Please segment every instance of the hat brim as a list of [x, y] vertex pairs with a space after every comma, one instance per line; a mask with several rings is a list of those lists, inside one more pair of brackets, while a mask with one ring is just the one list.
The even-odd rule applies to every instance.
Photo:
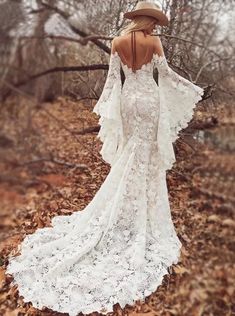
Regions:
[[158, 20], [158, 24], [162, 26], [167, 26], [169, 22], [167, 17], [162, 11], [155, 9], [151, 9], [145, 8], [147, 9], [142, 8], [144, 9], [140, 9], [124, 13], [124, 17], [130, 19], [132, 19], [137, 16], [149, 16], [154, 18]]

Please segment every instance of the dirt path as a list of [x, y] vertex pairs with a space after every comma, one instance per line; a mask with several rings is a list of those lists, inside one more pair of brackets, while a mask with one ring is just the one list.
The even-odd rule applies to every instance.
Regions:
[[[24, 238], [25, 234], [33, 233], [37, 228], [49, 225], [51, 217], [61, 214], [68, 215], [85, 207], [96, 193], [109, 171], [109, 166], [104, 164], [98, 153], [101, 144], [95, 139], [96, 133], [80, 135], [81, 128], [97, 125], [97, 118], [90, 108], [84, 105], [62, 99], [54, 103], [45, 105], [45, 110], [38, 110], [34, 113], [32, 122], [33, 130], [32, 136], [18, 142], [17, 154], [13, 145], [2, 146], [0, 154], [10, 158], [1, 161], [2, 170], [0, 186], [0, 225], [1, 229], [0, 258], [0, 315], [12, 316], [21, 315], [63, 315], [48, 310], [40, 311], [33, 308], [30, 303], [24, 303], [16, 288], [9, 288], [10, 279], [4, 275], [8, 255], [16, 253], [17, 244]], [[235, 315], [235, 306], [233, 305], [235, 268], [234, 236], [235, 220], [232, 208], [234, 193], [232, 189], [234, 164], [231, 153], [216, 147], [198, 142], [191, 137], [177, 143], [177, 163], [167, 176], [173, 221], [183, 246], [181, 262], [169, 269], [170, 274], [165, 276], [162, 284], [153, 294], [146, 298], [146, 303], [124, 308], [125, 314], [176, 316], [224, 316]], [[122, 314], [117, 305], [113, 316]], [[12, 125], [8, 124], [9, 133], [13, 138]]]

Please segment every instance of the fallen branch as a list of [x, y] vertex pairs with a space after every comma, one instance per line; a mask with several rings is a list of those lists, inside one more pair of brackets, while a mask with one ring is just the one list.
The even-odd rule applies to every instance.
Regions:
[[99, 132], [100, 128], [100, 126], [95, 126], [91, 127], [85, 128], [76, 132], [73, 133], [77, 134], [84, 134], [96, 132]]
[[76, 164], [59, 160], [52, 158], [39, 158], [34, 160], [22, 163], [17, 164], [17, 167], [21, 167], [37, 163], [44, 162], [50, 162], [61, 165], [71, 168], [75, 168], [85, 170], [83, 169], [88, 169], [87, 165], [83, 164]]
[[96, 100], [96, 101], [100, 98], [98, 97], [83, 97], [76, 100], [78, 102], [84, 100]]

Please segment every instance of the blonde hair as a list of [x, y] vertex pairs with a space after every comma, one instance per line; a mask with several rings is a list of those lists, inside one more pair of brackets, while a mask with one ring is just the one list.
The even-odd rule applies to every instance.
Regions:
[[132, 20], [128, 25], [124, 27], [120, 34], [123, 35], [130, 33], [133, 31], [138, 31], [140, 30], [145, 31], [157, 23], [157, 19], [149, 16], [137, 16], [132, 19]]

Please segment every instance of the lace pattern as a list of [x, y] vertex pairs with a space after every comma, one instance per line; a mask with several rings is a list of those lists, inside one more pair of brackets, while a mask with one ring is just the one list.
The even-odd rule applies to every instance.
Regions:
[[111, 164], [114, 162], [116, 156], [122, 149], [123, 132], [120, 108], [121, 91], [122, 87], [120, 71], [120, 57], [116, 54], [111, 54], [110, 59], [109, 69], [104, 87], [101, 95], [93, 110], [97, 115], [100, 115], [99, 123], [100, 127], [100, 130], [97, 136], [102, 142], [102, 147], [100, 153], [105, 161]]
[[[103, 142], [101, 153], [104, 159], [111, 164], [110, 172], [92, 200], [82, 211], [78, 211], [69, 216], [56, 216], [52, 221], [52, 227], [38, 228], [35, 233], [26, 236], [19, 248], [21, 255], [9, 258], [7, 272], [14, 276], [13, 284], [18, 284], [19, 292], [24, 298], [25, 303], [31, 301], [36, 308], [45, 306], [59, 312], [65, 312], [72, 316], [76, 316], [79, 312], [88, 313], [96, 311], [106, 314], [113, 311], [113, 305], [119, 303], [122, 308], [127, 304], [133, 304], [136, 299], [143, 299], [157, 289], [166, 273], [168, 267], [179, 260], [181, 244], [173, 225], [168, 197], [165, 171], [174, 161], [174, 154], [172, 144], [180, 128], [191, 119], [190, 114], [202, 91], [169, 69], [164, 59], [154, 56], [151, 62], [145, 65], [134, 73], [126, 66], [122, 64], [118, 54], [112, 54], [110, 61], [110, 66], [106, 82], [101, 96], [93, 111], [100, 115], [101, 130], [98, 135]], [[158, 67], [160, 79], [158, 87], [153, 78], [153, 68]], [[126, 77], [122, 88], [119, 68], [122, 67]], [[177, 106], [181, 108], [181, 112], [177, 113]]]
[[159, 118], [158, 134], [159, 146], [161, 154], [160, 153], [163, 169], [170, 169], [175, 161], [175, 156], [172, 144], [179, 136], [178, 132], [184, 128], [186, 128], [189, 122], [193, 118], [194, 109], [198, 101], [201, 100], [204, 90], [178, 74], [169, 67], [165, 56], [159, 56], [154, 53], [153, 58], [154, 65], [157, 69], [159, 74], [158, 80], [159, 88], [160, 120]]

